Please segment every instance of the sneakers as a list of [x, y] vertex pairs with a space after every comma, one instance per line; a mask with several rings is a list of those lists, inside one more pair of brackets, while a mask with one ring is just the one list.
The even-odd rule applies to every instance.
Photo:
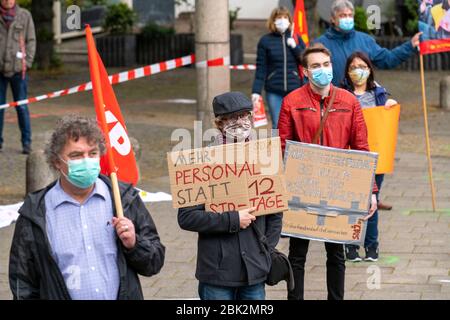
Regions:
[[345, 246], [345, 256], [347, 261], [354, 262], [358, 262], [362, 261], [362, 258], [359, 256], [358, 249], [354, 247], [350, 246]]
[[392, 205], [382, 203], [380, 200], [378, 203], [378, 209], [381, 210], [385, 210], [389, 211], [392, 210]]
[[378, 253], [378, 248], [365, 248], [366, 254], [365, 261], [370, 261], [374, 262], [378, 261], [379, 251]]
[[0, 152], [4, 151], [2, 149], [2, 144], [0, 144]]
[[24, 145], [23, 147], [22, 154], [26, 154], [26, 155], [30, 154], [30, 153], [32, 150], [30, 145]]

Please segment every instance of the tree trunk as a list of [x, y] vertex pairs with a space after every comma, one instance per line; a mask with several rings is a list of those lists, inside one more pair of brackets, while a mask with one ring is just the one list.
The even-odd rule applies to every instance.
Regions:
[[35, 60], [39, 69], [47, 69], [51, 67], [52, 58], [54, 53], [53, 32], [52, 24], [53, 14], [53, 0], [33, 0], [31, 6], [31, 12], [34, 22], [36, 30], [37, 44], [37, 48], [36, 53]]

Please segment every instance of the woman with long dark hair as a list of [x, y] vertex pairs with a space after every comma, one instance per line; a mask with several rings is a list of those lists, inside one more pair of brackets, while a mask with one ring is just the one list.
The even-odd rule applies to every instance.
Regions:
[[[363, 109], [381, 106], [385, 106], [385, 108], [390, 108], [396, 105], [396, 101], [392, 99], [388, 99], [388, 94], [385, 88], [379, 85], [375, 80], [374, 68], [370, 60], [364, 52], [355, 52], [347, 59], [345, 70], [345, 78], [342, 85], [356, 96], [360, 103]], [[378, 210], [368, 221], [366, 235], [364, 245], [366, 253], [365, 260], [370, 261], [378, 261]], [[360, 246], [350, 245], [346, 245], [345, 251], [347, 260], [355, 262], [361, 261], [358, 251]], [[379, 210], [391, 210], [392, 206], [380, 202], [378, 190], [377, 197]], [[380, 190], [384, 178], [384, 174], [376, 174], [376, 183], [379, 190]]]

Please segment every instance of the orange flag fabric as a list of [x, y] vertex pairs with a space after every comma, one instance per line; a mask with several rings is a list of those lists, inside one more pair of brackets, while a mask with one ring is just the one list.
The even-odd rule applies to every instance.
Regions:
[[367, 126], [369, 147], [371, 152], [375, 152], [379, 154], [376, 174], [383, 174], [392, 173], [394, 169], [395, 150], [396, 150], [400, 110], [400, 104], [390, 109], [385, 109], [384, 106], [363, 109], [364, 118]]
[[306, 46], [310, 45], [309, 44], [308, 28], [307, 24], [306, 13], [304, 6], [304, 0], [297, 0], [296, 2], [296, 6], [294, 12], [294, 28], [293, 32], [294, 34], [294, 38], [297, 42], [297, 36], [302, 38], [302, 39]]
[[91, 29], [88, 25], [86, 28], [86, 36], [90, 70], [97, 121], [105, 136], [107, 148], [107, 154], [101, 158], [101, 173], [109, 176], [111, 173], [116, 172], [118, 180], [136, 185], [139, 177], [136, 161], [134, 154], [122, 114], [107, 73], [100, 56], [97, 51]]

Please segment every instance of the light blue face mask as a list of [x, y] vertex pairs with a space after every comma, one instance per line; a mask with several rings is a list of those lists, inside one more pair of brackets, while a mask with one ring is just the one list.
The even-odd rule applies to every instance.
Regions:
[[346, 18], [340, 18], [339, 21], [339, 28], [344, 31], [347, 32], [348, 32], [354, 29], [354, 18], [350, 17]]
[[332, 67], [325, 68], [323, 67], [324, 68], [320, 68], [313, 70], [312, 71], [312, 78], [310, 78], [310, 81], [315, 85], [320, 88], [324, 88], [330, 84], [333, 78], [333, 71]]
[[99, 175], [100, 171], [100, 158], [91, 158], [87, 158], [72, 160], [65, 161], [60, 159], [68, 165], [68, 174], [66, 175], [61, 172], [68, 180], [72, 184], [77, 187], [82, 189], [86, 189], [93, 185]]

